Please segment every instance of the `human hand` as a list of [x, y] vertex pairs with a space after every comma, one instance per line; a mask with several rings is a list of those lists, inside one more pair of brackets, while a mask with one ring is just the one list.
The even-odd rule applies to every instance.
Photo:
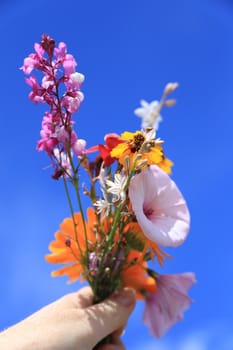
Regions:
[[120, 337], [128, 318], [134, 307], [136, 299], [134, 290], [129, 288], [125, 288], [115, 293], [109, 298], [98, 304], [92, 305], [93, 299], [93, 295], [90, 287], [86, 287], [77, 292], [69, 294], [40, 310], [19, 323], [0, 333], [0, 350], [7, 350], [90, 350], [102, 339], [111, 333], [112, 344], [101, 345], [97, 350], [121, 350], [125, 349]]

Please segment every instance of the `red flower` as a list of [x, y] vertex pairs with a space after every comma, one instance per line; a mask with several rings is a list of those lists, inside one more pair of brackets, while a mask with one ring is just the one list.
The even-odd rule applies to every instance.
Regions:
[[100, 153], [100, 155], [103, 160], [105, 166], [109, 166], [110, 165], [114, 162], [116, 158], [112, 157], [111, 158], [110, 152], [111, 152], [113, 148], [115, 148], [118, 144], [124, 142], [121, 140], [119, 135], [114, 133], [110, 133], [110, 134], [105, 135], [104, 139], [105, 143], [105, 145], [101, 144], [94, 146], [88, 149], [88, 153], [99, 151]]

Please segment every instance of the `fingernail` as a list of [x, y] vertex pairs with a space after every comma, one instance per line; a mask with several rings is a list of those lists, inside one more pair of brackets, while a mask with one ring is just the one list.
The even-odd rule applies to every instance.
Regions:
[[120, 303], [122, 305], [126, 307], [128, 307], [134, 304], [135, 302], [136, 293], [134, 289], [130, 288], [124, 288], [122, 289], [117, 291], [112, 295], [113, 299]]

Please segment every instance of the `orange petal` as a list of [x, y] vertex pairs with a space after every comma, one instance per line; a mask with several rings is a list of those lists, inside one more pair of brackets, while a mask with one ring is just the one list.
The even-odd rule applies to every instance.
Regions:
[[45, 260], [50, 263], [67, 263], [76, 261], [76, 260], [73, 254], [70, 252], [64, 249], [63, 253], [62, 251], [58, 253], [49, 254], [45, 256]]
[[137, 294], [137, 299], [143, 299], [144, 297], [141, 291], [154, 292], [156, 291], [156, 283], [154, 279], [146, 274], [146, 270], [147, 264], [143, 259], [143, 254], [139, 252], [135, 251], [131, 251], [127, 259], [129, 261], [127, 262], [133, 261], [137, 261], [137, 265], [132, 265], [122, 272], [122, 279], [123, 283], [125, 286], [129, 286], [135, 289]]
[[[74, 223], [72, 218], [67, 218], [63, 220], [63, 221], [60, 225], [60, 229], [63, 235], [67, 237], [68, 237], [72, 239], [75, 239], [75, 230]], [[78, 224], [78, 221], [75, 220], [76, 224]]]
[[144, 270], [139, 268], [133, 268], [137, 266], [128, 269], [126, 273], [123, 273], [123, 279], [122, 277], [123, 283], [126, 287], [127, 286], [131, 287], [135, 289], [137, 294], [137, 299], [144, 299], [144, 297], [142, 293], [142, 291], [153, 293], [156, 291], [156, 284], [155, 280], [151, 277], [147, 276]]
[[66, 275], [69, 277], [70, 281], [70, 282], [74, 282], [74, 281], [78, 280], [79, 277], [82, 271], [82, 269], [81, 265], [75, 264], [67, 266], [61, 268], [57, 270], [52, 272], [51, 275], [54, 277], [62, 276]]
[[53, 241], [49, 244], [49, 250], [52, 252], [56, 253], [64, 251], [65, 247], [64, 249], [64, 244], [63, 242]]

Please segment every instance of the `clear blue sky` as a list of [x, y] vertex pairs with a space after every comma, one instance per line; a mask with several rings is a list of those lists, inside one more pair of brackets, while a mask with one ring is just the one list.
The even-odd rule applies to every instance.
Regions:
[[168, 252], [175, 258], [164, 266], [164, 273], [196, 271], [198, 283], [190, 293], [195, 302], [185, 316], [185, 320], [175, 327], [160, 341], [151, 338], [141, 322], [143, 304], [139, 304], [130, 320], [124, 339], [128, 349], [183, 350], [233, 350], [233, 305], [232, 301], [233, 287], [232, 223], [233, 211], [232, 201], [233, 155], [233, 2], [229, 0], [125, 0], [111, 1], [71, 0], [66, 2], [57, 0], [25, 1], [1, 0], [0, 8], [1, 124], [0, 148], [1, 152], [0, 193], [1, 250], [0, 261], [1, 286], [0, 293], [0, 330], [14, 323], [64, 294], [79, 288], [78, 284], [66, 285], [66, 278], [54, 279], [49, 276], [53, 267], [44, 261], [48, 245], [61, 220], [69, 213], [62, 185], [50, 179], [50, 169], [44, 170], [49, 163], [46, 156], [35, 151], [44, 109], [33, 105], [27, 98], [29, 89], [20, 70], [24, 57], [33, 51], [33, 43], [40, 40], [41, 34], [47, 33], [57, 40], [67, 42], [69, 52], [75, 56], [79, 64], [78, 69], [87, 76], [83, 88], [85, 100], [77, 117], [77, 130], [79, 137], [87, 139], [89, 146], [99, 143], [106, 132], [134, 131], [140, 127], [139, 120], [133, 113], [142, 97], [149, 101], [160, 97], [164, 85], [170, 81], [178, 81], [181, 85], [174, 95], [177, 99], [177, 106], [163, 111], [164, 120], [159, 130], [159, 136], [165, 140], [165, 149], [167, 156], [174, 160], [173, 178], [181, 189], [188, 203], [192, 218], [190, 235], [183, 246]]

